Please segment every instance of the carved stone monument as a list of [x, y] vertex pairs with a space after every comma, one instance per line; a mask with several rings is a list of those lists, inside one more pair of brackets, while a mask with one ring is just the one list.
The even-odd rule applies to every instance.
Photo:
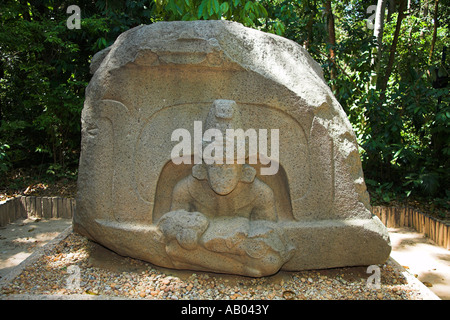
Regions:
[[76, 214], [74, 218], [74, 230], [120, 254], [144, 260], [163, 267], [257, 276], [272, 275], [281, 269], [289, 271], [384, 263], [391, 251], [387, 230], [371, 212], [355, 136], [346, 115], [323, 79], [321, 68], [302, 47], [284, 38], [247, 28], [237, 23], [222, 21], [197, 21], [193, 22], [162, 22], [134, 28], [120, 35], [113, 45], [94, 56], [91, 66], [93, 77], [87, 89], [82, 118], [82, 151], [80, 160]]

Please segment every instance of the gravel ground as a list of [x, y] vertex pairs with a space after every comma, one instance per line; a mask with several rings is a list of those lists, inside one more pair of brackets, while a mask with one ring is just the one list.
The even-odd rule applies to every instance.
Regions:
[[67, 237], [22, 271], [20, 275], [0, 289], [0, 299], [7, 299], [13, 295], [90, 295], [108, 298], [162, 299], [175, 300], [197, 299], [208, 300], [362, 300], [420, 300], [424, 298], [390, 262], [380, 266], [381, 286], [378, 290], [366, 286], [369, 275], [366, 267], [358, 267], [296, 272], [280, 272], [273, 276], [260, 278], [253, 278], [198, 272], [170, 270], [158, 267], [142, 261], [119, 256], [75, 233], [70, 233]]
[[58, 219], [44, 220], [33, 218], [19, 219], [9, 224], [5, 227], [0, 227], [0, 278], [4, 277], [10, 272], [21, 262], [30, 256], [34, 252], [45, 245], [53, 239], [66, 228], [71, 225], [71, 220], [65, 219]]

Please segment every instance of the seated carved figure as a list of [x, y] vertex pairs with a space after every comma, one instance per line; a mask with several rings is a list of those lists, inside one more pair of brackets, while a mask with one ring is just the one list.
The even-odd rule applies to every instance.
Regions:
[[248, 165], [232, 164], [214, 164], [210, 165], [202, 164], [193, 166], [192, 174], [179, 182], [175, 187], [172, 198], [171, 211], [179, 210], [194, 211], [201, 212], [209, 217], [239, 216], [247, 218], [251, 220], [260, 220], [277, 221], [274, 195], [272, 189], [266, 184], [255, 177], [257, 171], [252, 167]]
[[[239, 141], [232, 148], [233, 153], [232, 163], [222, 158], [219, 164], [215, 161], [206, 161], [201, 164], [196, 164], [192, 169], [192, 174], [178, 182], [174, 189], [172, 197], [171, 210], [199, 211], [209, 217], [238, 216], [254, 220], [266, 220], [273, 221], [277, 220], [274, 195], [272, 189], [262, 181], [256, 178], [256, 170], [250, 166], [237, 159], [240, 153], [235, 150], [241, 147], [245, 150], [244, 159], [249, 149], [245, 141]], [[236, 103], [231, 100], [215, 100], [206, 119], [206, 129], [217, 129], [228, 140], [227, 129], [240, 129], [241, 123]], [[228, 145], [223, 144], [219, 146], [223, 149], [222, 155], [227, 154], [226, 149]], [[207, 142], [203, 141], [204, 148]]]
[[[158, 225], [165, 239], [167, 253], [176, 267], [182, 268], [194, 265], [199, 269], [259, 276], [276, 272], [291, 257], [292, 249], [282, 233], [278, 232], [274, 193], [270, 187], [256, 177], [256, 170], [248, 164], [208, 164], [202, 163], [194, 166], [191, 174], [177, 183], [172, 194], [171, 211], [161, 218]], [[233, 118], [220, 119], [213, 106], [211, 110], [208, 125], [219, 127], [223, 123], [234, 124]], [[226, 107], [232, 108], [237, 105], [231, 101]], [[220, 108], [224, 108], [222, 100]]]

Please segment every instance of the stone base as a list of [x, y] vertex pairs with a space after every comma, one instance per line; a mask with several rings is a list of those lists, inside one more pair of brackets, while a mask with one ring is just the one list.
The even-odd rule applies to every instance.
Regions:
[[[279, 230], [283, 233], [293, 249], [288, 260], [278, 267], [274, 267], [276, 263], [267, 268], [259, 268], [250, 257], [239, 256], [240, 263], [231, 255], [227, 254], [208, 256], [211, 252], [205, 249], [188, 251], [193, 261], [201, 260], [206, 262], [199, 264], [188, 261], [181, 263], [168, 254], [167, 244], [163, 241], [160, 229], [155, 225], [142, 225], [99, 219], [84, 223], [74, 220], [74, 231], [79, 233], [99, 243], [121, 255], [140, 259], [162, 267], [171, 268], [235, 274], [255, 277], [272, 275], [280, 270], [294, 271], [354, 266], [364, 266], [384, 263], [389, 257], [391, 249], [388, 233], [378, 218], [374, 215], [371, 219], [335, 220], [328, 220], [309, 222], [298, 222], [288, 221], [276, 223]], [[89, 226], [89, 231], [82, 226]]]

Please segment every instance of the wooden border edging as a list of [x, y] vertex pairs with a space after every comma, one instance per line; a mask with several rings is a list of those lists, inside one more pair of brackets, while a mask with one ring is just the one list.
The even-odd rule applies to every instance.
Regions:
[[373, 206], [373, 212], [387, 228], [395, 228], [408, 227], [412, 228], [428, 237], [438, 245], [450, 251], [450, 226], [446, 223], [423, 213], [416, 209], [408, 207], [397, 207]]
[[44, 219], [59, 218], [70, 219], [73, 217], [76, 207], [75, 199], [71, 198], [55, 197], [18, 196], [7, 200], [0, 203], [0, 228], [20, 218], [25, 219], [31, 217]]

